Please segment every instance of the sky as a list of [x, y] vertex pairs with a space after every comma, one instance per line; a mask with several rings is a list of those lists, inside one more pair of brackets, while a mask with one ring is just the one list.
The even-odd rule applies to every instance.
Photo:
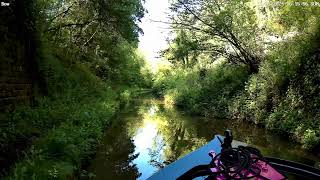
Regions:
[[160, 63], [164, 63], [160, 58], [156, 58], [159, 56], [158, 52], [163, 49], [167, 47], [166, 37], [170, 36], [169, 35], [169, 26], [163, 23], [155, 22], [153, 21], [163, 21], [168, 22], [167, 15], [169, 12], [169, 7], [170, 5], [169, 0], [146, 0], [144, 7], [145, 7], [148, 12], [142, 20], [139, 26], [143, 29], [144, 35], [140, 35], [139, 39], [140, 41], [139, 48], [145, 56], [147, 60], [147, 62], [151, 65], [152, 71], [156, 71]]

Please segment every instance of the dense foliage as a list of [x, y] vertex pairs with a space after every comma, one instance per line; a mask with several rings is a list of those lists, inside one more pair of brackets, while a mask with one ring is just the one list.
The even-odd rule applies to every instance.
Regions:
[[187, 109], [192, 113], [202, 114], [206, 116], [231, 118], [237, 120], [242, 120], [263, 126], [276, 132], [286, 135], [299, 142], [307, 149], [317, 149], [320, 143], [319, 96], [319, 24], [317, 18], [320, 12], [318, 7], [312, 5], [310, 0], [308, 6], [294, 5], [295, 1], [288, 1], [279, 6], [279, 2], [271, 1], [267, 4], [262, 4], [258, 1], [252, 0], [248, 1], [198, 0], [187, 1], [177, 0], [172, 3], [172, 15], [170, 23], [175, 34], [171, 40], [168, 48], [162, 51], [163, 56], [169, 60], [175, 66], [175, 70], [163, 70], [158, 73], [155, 82], [155, 89], [169, 102]]
[[[258, 74], [250, 78], [243, 94], [237, 97], [230, 109], [233, 117], [239, 119], [246, 119], [258, 124], [264, 124], [267, 128], [275, 130], [281, 133], [288, 133], [294, 138], [309, 148], [316, 146], [319, 142], [319, 102], [318, 94], [319, 90], [318, 77], [319, 79], [319, 54], [318, 50], [319, 38], [317, 34], [307, 37], [294, 39], [283, 44], [273, 52], [265, 63], [261, 66]], [[286, 51], [294, 52], [289, 55], [282, 52]]]
[[[35, 100], [32, 107], [17, 107], [13, 112], [1, 114], [0, 143], [0, 160], [8, 158], [7, 168], [0, 171], [0, 178], [13, 179], [75, 179], [81, 176], [95, 176], [81, 170], [94, 153], [105, 128], [119, 109], [132, 98], [137, 90], [151, 86], [151, 75], [145, 67], [143, 56], [138, 53], [138, 35], [143, 32], [137, 25], [144, 15], [143, 0], [34, 0], [32, 1], [14, 1], [7, 10], [0, 13], [2, 20], [17, 21], [19, 25], [8, 28], [4, 27], [5, 21], [0, 23], [1, 40], [7, 40], [13, 37], [25, 39], [24, 45], [31, 50], [26, 58], [32, 59]], [[156, 94], [164, 97], [167, 106], [175, 105], [192, 113], [209, 117], [228, 118], [235, 121], [242, 121], [263, 126], [270, 130], [287, 136], [300, 143], [307, 149], [320, 149], [320, 81], [320, 35], [319, 24], [320, 7], [291, 5], [296, 1], [291, 0], [281, 5], [275, 5], [276, 1], [270, 0], [268, 4], [262, 4], [257, 0], [173, 0], [169, 20], [174, 35], [168, 38], [168, 48], [161, 51], [161, 56], [171, 62], [172, 67], [160, 69], [153, 79], [153, 89]], [[0, 50], [1, 58], [9, 55]], [[16, 19], [9, 15], [13, 12], [18, 15]], [[10, 41], [2, 47], [9, 47]], [[12, 28], [16, 30], [9, 33]]]
[[[26, 9], [29, 21], [24, 21], [34, 34], [33, 40], [36, 46], [36, 60], [39, 79], [36, 83], [35, 92], [35, 101], [33, 107], [18, 107], [14, 112], [0, 116], [5, 118], [1, 123], [6, 125], [0, 129], [1, 156], [6, 155], [13, 156], [8, 165], [12, 164], [18, 158], [17, 162], [9, 173], [8, 179], [65, 179], [87, 174], [83, 174], [81, 169], [95, 152], [97, 144], [106, 125], [122, 105], [130, 100], [134, 91], [141, 88], [148, 87], [150, 83], [148, 71], [144, 67], [144, 58], [137, 52], [138, 36], [141, 31], [137, 24], [144, 14], [144, 9], [140, 0], [96, 0], [92, 1], [74, 0], [35, 0], [28, 3], [12, 3], [12, 11], [18, 5]], [[0, 175], [8, 175], [8, 171], [4, 171]], [[9, 152], [12, 148], [18, 151]]]
[[223, 57], [233, 64], [246, 64], [252, 72], [257, 72], [257, 69], [260, 62], [259, 51], [261, 51], [260, 35], [257, 35], [263, 31], [258, 28], [254, 12], [250, 7], [246, 5], [247, 1], [242, 1], [238, 0], [232, 1], [192, 0], [177, 0], [172, 6], [173, 15], [171, 17], [171, 23], [173, 28], [177, 30], [177, 37], [173, 40], [178, 46], [165, 50], [170, 53], [172, 50], [176, 60], [185, 57], [187, 60], [189, 55], [193, 55], [193, 59], [196, 59], [202, 53], [209, 54], [212, 59], [219, 59], [219, 57]]
[[237, 92], [243, 89], [245, 82], [249, 75], [247, 68], [243, 67], [229, 66], [225, 66], [225, 64], [220, 64], [205, 72], [206, 76], [201, 76], [201, 71], [194, 69], [180, 69], [169, 72], [159, 72], [154, 84], [155, 91], [159, 93], [159, 95], [164, 95], [166, 103], [170, 105], [174, 104], [180, 107], [188, 109], [190, 112], [207, 116], [209, 112], [221, 117], [225, 117], [228, 110], [227, 106], [229, 101], [235, 96]]

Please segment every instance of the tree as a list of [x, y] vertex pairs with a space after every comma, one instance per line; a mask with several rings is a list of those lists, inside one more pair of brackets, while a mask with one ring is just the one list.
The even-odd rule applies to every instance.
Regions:
[[318, 18], [320, 14], [320, 8], [319, 10], [320, 3], [312, 0], [300, 1], [288, 0], [283, 2], [279, 5], [275, 5], [276, 1], [272, 1], [268, 3], [272, 6], [267, 6], [266, 11], [270, 16], [270, 20], [268, 24], [269, 29], [275, 33], [281, 35], [285, 34], [289, 32], [304, 33], [310, 33], [311, 28], [317, 28], [317, 24], [319, 24], [319, 20]]
[[255, 12], [250, 8], [249, 1], [243, 1], [237, 0], [233, 1], [219, 0], [176, 0], [172, 5], [171, 9], [173, 14], [171, 17], [171, 24], [174, 29], [178, 31], [182, 29], [186, 31], [192, 31], [196, 32], [200, 40], [198, 44], [201, 48], [198, 50], [212, 53], [215, 57], [218, 56], [225, 57], [230, 63], [247, 65], [252, 73], [256, 73], [258, 71], [258, 67], [261, 61], [262, 43], [259, 35], [259, 31], [256, 22]]
[[100, 33], [107, 33], [111, 35], [115, 38], [123, 38], [131, 42], [137, 43], [139, 33], [142, 32], [137, 23], [145, 15], [141, 0], [110, 0], [96, 0], [92, 1], [76, 0], [65, 0], [61, 1], [53, 0], [54, 1], [49, 3], [40, 1], [39, 4], [48, 4], [46, 5], [42, 5], [43, 10], [46, 21], [44, 29], [50, 36], [54, 35], [69, 34], [68, 40], [71, 40], [71, 44], [75, 44], [85, 46], [96, 37]]
[[166, 56], [169, 61], [174, 64], [181, 64], [186, 67], [189, 67], [197, 62], [197, 57], [199, 53], [200, 47], [200, 45], [198, 41], [194, 36], [195, 36], [195, 34], [191, 34], [182, 29], [181, 29], [176, 32], [176, 38], [171, 42], [170, 43], [170, 47], [160, 52], [162, 56]]
[[118, 77], [113, 80], [125, 79], [130, 80], [129, 73], [138, 73], [142, 64], [134, 52], [138, 45], [138, 37], [142, 30], [138, 27], [138, 23], [144, 14], [143, 0], [95, 0], [91, 1], [83, 0], [37, 0], [37, 7], [39, 11], [38, 26], [38, 30], [41, 34], [43, 42], [48, 42], [50, 47], [56, 55], [62, 59], [69, 59], [73, 65], [76, 62], [84, 63], [92, 69], [96, 71], [96, 75], [104, 79], [112, 77]]

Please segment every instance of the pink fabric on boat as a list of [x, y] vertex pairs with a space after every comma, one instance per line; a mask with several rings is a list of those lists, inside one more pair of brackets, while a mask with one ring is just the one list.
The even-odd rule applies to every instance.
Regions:
[[[255, 163], [251, 165], [261, 170], [260, 175], [263, 177], [258, 177], [250, 178], [251, 177], [255, 175], [251, 172], [246, 171], [248, 170], [244, 170], [240, 173], [251, 179], [254, 180], [263, 180], [266, 178], [270, 180], [284, 180], [288, 178], [286, 177], [279, 172], [266, 162], [261, 160], [259, 160]], [[217, 166], [209, 169], [214, 173], [219, 173], [220, 169], [218, 167], [218, 162], [217, 160], [213, 163]], [[227, 176], [221, 172], [221, 173], [216, 176], [216, 180], [226, 180], [227, 178]], [[217, 154], [213, 151], [210, 151], [209, 153], [211, 157], [215, 157], [216, 155]], [[253, 158], [257, 158], [258, 157], [254, 155], [250, 156]], [[240, 178], [240, 176], [239, 175], [234, 178]], [[232, 174], [228, 174], [231, 176], [232, 176]]]

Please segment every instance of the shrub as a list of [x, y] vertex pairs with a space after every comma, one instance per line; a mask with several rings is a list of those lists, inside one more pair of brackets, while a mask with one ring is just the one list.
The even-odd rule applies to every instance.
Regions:
[[88, 68], [80, 63], [73, 64], [73, 65], [63, 64], [61, 59], [48, 55], [45, 62], [40, 66], [42, 73], [46, 74], [46, 81], [49, 93], [47, 97], [41, 97], [37, 96], [37, 106], [33, 107], [20, 107], [13, 112], [9, 118], [12, 126], [8, 126], [6, 130], [0, 129], [7, 133], [6, 143], [18, 141], [19, 136], [25, 137], [32, 145], [31, 149], [25, 151], [24, 156], [17, 162], [8, 179], [66, 179], [71, 178], [74, 174], [79, 172], [82, 166], [95, 151], [96, 145], [103, 134], [103, 130], [109, 122], [111, 118], [118, 110], [120, 106], [120, 102], [125, 103], [129, 101], [133, 93], [130, 89], [137, 89], [131, 87], [125, 86], [112, 89], [98, 77], [93, 74]]
[[233, 118], [247, 119], [257, 124], [261, 124], [276, 132], [288, 135], [300, 142], [307, 148], [312, 148], [319, 144], [319, 126], [320, 128], [319, 116], [320, 100], [318, 96], [320, 90], [319, 81], [320, 77], [319, 48], [319, 35], [315, 33], [310, 35], [299, 36], [295, 38], [277, 46], [261, 66], [258, 73], [252, 76], [245, 87], [245, 91], [239, 95], [231, 106], [229, 106], [230, 113]]
[[226, 116], [228, 104], [231, 102], [235, 94], [243, 87], [245, 82], [248, 77], [248, 73], [245, 67], [239, 67], [226, 64], [222, 64], [206, 71], [205, 77], [200, 77], [200, 70], [194, 69], [179, 69], [169, 72], [161, 72], [157, 77], [155, 84], [156, 88], [165, 98], [169, 102], [183, 108], [187, 109], [190, 113], [214, 116]]

